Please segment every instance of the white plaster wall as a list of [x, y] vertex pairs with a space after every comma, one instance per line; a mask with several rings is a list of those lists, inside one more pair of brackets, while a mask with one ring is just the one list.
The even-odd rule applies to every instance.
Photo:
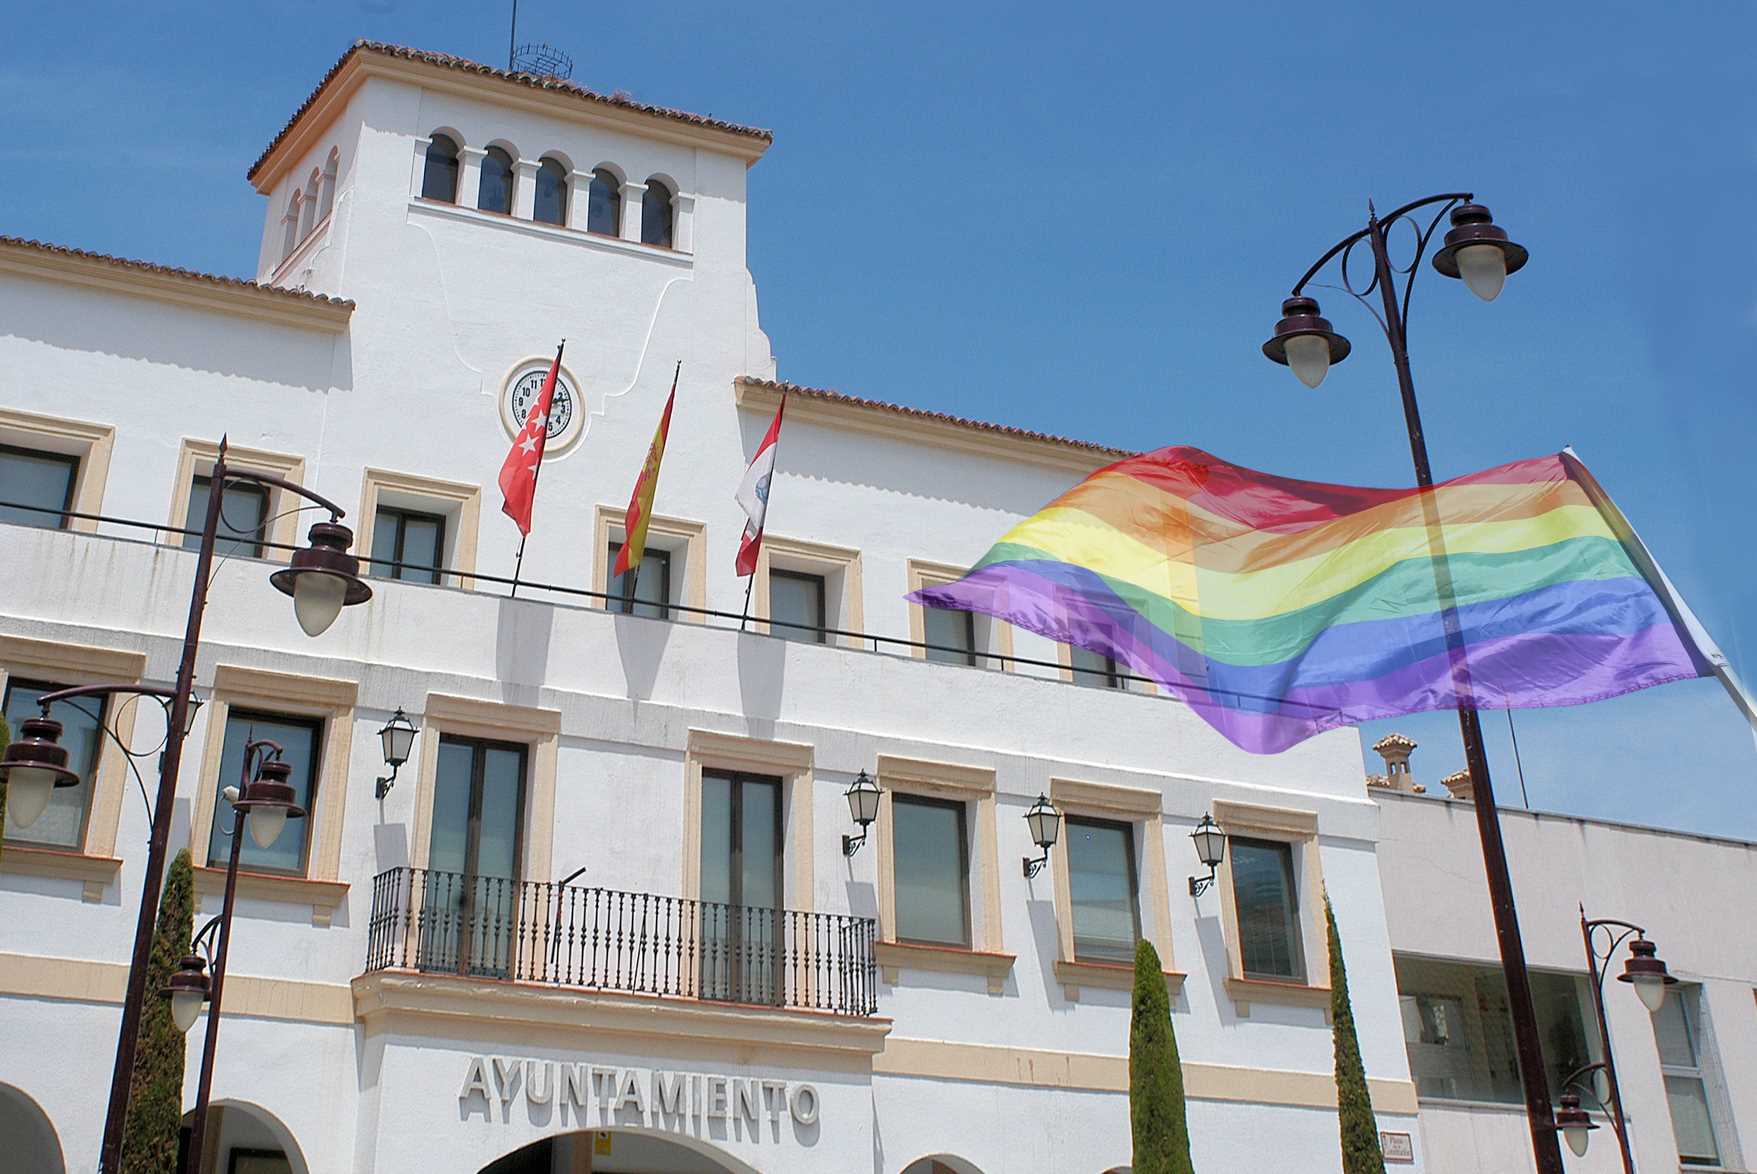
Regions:
[[[1643, 924], [1674, 976], [1701, 984], [1735, 1135], [1720, 1142], [1743, 1141], [1744, 1163], [1729, 1157], [1730, 1168], [1745, 1168], [1757, 1136], [1757, 1018], [1752, 1015], [1753, 988], [1757, 986], [1757, 941], [1740, 918], [1757, 886], [1757, 845], [1503, 808], [1501, 819], [1528, 962], [1532, 967], [1586, 974], [1586, 960], [1579, 927], [1579, 906], [1584, 902], [1588, 915]], [[1499, 964], [1472, 806], [1453, 800], [1379, 793], [1381, 813], [1378, 858], [1394, 951]], [[1626, 951], [1612, 965], [1605, 1001], [1636, 1162], [1642, 1169], [1675, 1166], [1677, 1155], [1650, 1016], [1630, 989], [1615, 980]], [[1525, 1120], [1518, 1107], [1470, 1109], [1424, 1102], [1421, 1119], [1437, 1172], [1493, 1169], [1501, 1154], [1529, 1154]], [[1616, 1148], [1607, 1128], [1595, 1133], [1585, 1169], [1613, 1169]], [[1585, 1027], [1595, 1030], [1588, 1007]]]

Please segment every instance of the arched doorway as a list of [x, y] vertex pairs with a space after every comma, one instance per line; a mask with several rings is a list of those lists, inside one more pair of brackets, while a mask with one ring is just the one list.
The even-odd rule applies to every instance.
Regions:
[[18, 1170], [41, 1171], [45, 1174], [65, 1174], [65, 1165], [58, 1137], [49, 1118], [33, 1098], [13, 1086], [0, 1084], [0, 1139], [4, 1139], [7, 1163], [16, 1162]]
[[[280, 1120], [261, 1106], [242, 1101], [220, 1100], [210, 1104], [205, 1131], [201, 1174], [309, 1174], [309, 1168], [292, 1134]], [[183, 1168], [186, 1157], [192, 1114], [185, 1114], [179, 1157], [179, 1169]]]
[[981, 1174], [980, 1170], [972, 1163], [951, 1155], [939, 1154], [920, 1158], [905, 1167], [901, 1174]]
[[760, 1174], [754, 1168], [722, 1154], [709, 1145], [689, 1137], [642, 1130], [614, 1129], [577, 1132], [536, 1141], [483, 1167], [479, 1174], [593, 1174]]

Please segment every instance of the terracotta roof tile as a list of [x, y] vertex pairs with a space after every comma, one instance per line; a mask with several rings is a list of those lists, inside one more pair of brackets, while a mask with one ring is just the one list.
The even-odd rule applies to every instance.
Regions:
[[586, 102], [606, 105], [770, 142], [774, 139], [771, 131], [675, 109], [641, 102], [619, 94], [605, 95], [561, 79], [505, 70], [449, 54], [362, 39], [356, 41], [332, 67], [249, 169], [247, 176], [252, 180], [270, 156], [317, 100], [323, 91], [355, 54], [363, 52], [430, 64], [519, 84], [531, 88], [567, 94]]
[[119, 268], [202, 282], [225, 288], [255, 291], [338, 307], [351, 309], [356, 306], [352, 300], [306, 291], [266, 285], [247, 279], [210, 274], [188, 269], [121, 257], [14, 236], [0, 235], [0, 247], [18, 248], [83, 260], [102, 262]]
[[1117, 459], [1138, 455], [1135, 451], [1011, 426], [844, 394], [833, 390], [807, 387], [789, 382], [742, 376], [739, 381], [747, 385], [819, 401], [892, 413], [910, 418], [928, 420], [983, 432], [998, 434], [1018, 439], [1041, 442], [1075, 449]]

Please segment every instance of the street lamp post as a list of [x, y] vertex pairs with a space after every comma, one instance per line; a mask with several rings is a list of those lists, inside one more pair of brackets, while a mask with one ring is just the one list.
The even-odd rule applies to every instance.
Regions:
[[[1635, 1172], [1604, 1002], [1603, 985], [1617, 951], [1630, 937], [1630, 955], [1618, 980], [1632, 985], [1649, 1013], [1658, 1013], [1671, 986], [1677, 984], [1642, 927], [1615, 919], [1588, 920], [1582, 904], [1580, 912], [1582, 938], [1592, 978], [1594, 1007], [1600, 1038], [1602, 1059], [1577, 1070], [1563, 1082], [1563, 1088], [1579, 1088], [1601, 1104], [1617, 1137], [1624, 1174]], [[1571, 1093], [1562, 1099], [1568, 1102], [1557, 1112], [1554, 1128], [1561, 1132], [1576, 1156], [1584, 1156], [1591, 1130], [1597, 1128], [1578, 1106], [1578, 1095]], [[1595, 1089], [1581, 1081], [1596, 1072], [1603, 1072], [1608, 1094], [1608, 1103], [1598, 1097]], [[1606, 944], [1599, 950], [1600, 934]]]
[[[1334, 244], [1294, 283], [1273, 337], [1261, 347], [1267, 358], [1290, 367], [1305, 386], [1316, 388], [1332, 364], [1346, 359], [1352, 347], [1320, 314], [1319, 303], [1303, 291], [1329, 262], [1339, 259], [1343, 290], [1373, 312], [1387, 339], [1396, 371], [1417, 482], [1425, 490], [1434, 484], [1406, 347], [1409, 301], [1426, 247], [1448, 212], [1452, 225], [1432, 263], [1443, 275], [1461, 278], [1478, 298], [1494, 300], [1506, 276], [1526, 264], [1527, 250], [1510, 241], [1470, 192], [1437, 194], [1402, 205], [1381, 220], [1370, 203], [1367, 225]], [[1526, 962], [1477, 709], [1466, 703], [1458, 712], [1500, 953], [1507, 986], [1530, 1131], [1538, 1174], [1561, 1174], [1562, 1165]], [[1416, 232], [1416, 247], [1400, 297], [1386, 243], [1388, 229], [1405, 219]], [[1455, 610], [1448, 606], [1441, 612], [1457, 696], [1470, 697], [1468, 666]], [[1373, 280], [1356, 290], [1348, 274], [1348, 257], [1365, 240], [1373, 257]], [[1435, 563], [1436, 586], [1442, 604], [1453, 596], [1443, 546]], [[1443, 534], [1432, 494], [1423, 496], [1424, 514], [1437, 547]], [[1424, 228], [1412, 214], [1435, 205], [1441, 206]], [[1377, 292], [1383, 315], [1368, 300]]]
[[[240, 781], [242, 789], [226, 787], [226, 798], [233, 803], [234, 815], [221, 914], [207, 924], [191, 945], [191, 952], [162, 994], [172, 1000], [174, 1022], [185, 1032], [192, 1026], [202, 1000], [210, 1004], [184, 1174], [199, 1174], [210, 1099], [242, 841], [247, 828], [256, 846], [266, 849], [277, 840], [289, 818], [302, 818], [306, 811], [294, 802], [295, 792], [288, 782], [292, 767], [280, 758], [283, 749], [275, 742], [266, 739], [249, 741], [244, 748]], [[201, 976], [202, 959], [193, 952], [217, 926], [217, 939], [211, 961], [211, 979]], [[258, 760], [254, 777], [250, 766], [254, 756]]]
[[[288, 567], [271, 574], [272, 585], [292, 598], [300, 627], [314, 637], [328, 628], [343, 607], [367, 601], [372, 589], [358, 577], [358, 560], [347, 552], [354, 535], [340, 520], [346, 512], [325, 497], [277, 476], [232, 468], [226, 463], [227, 441], [222, 438], [213, 469], [178, 671], [171, 687], [123, 683], [81, 686], [44, 695], [39, 702], [45, 719], [54, 703], [79, 697], [136, 694], [158, 698], [168, 709], [166, 737], [161, 755], [157, 795], [151, 806], [151, 827], [128, 979], [124, 997], [98, 1169], [101, 1174], [115, 1174], [120, 1170], [128, 1105], [160, 888], [162, 883], [183, 745], [189, 731], [196, 661], [227, 481], [248, 481], [290, 492], [329, 512], [331, 520], [311, 526], [309, 545], [294, 552]], [[60, 733], [59, 723], [50, 721], [26, 742], [10, 746], [0, 767], [0, 778], [22, 774], [35, 785], [44, 766], [65, 768], [65, 756], [44, 758], [43, 744], [53, 744]]]

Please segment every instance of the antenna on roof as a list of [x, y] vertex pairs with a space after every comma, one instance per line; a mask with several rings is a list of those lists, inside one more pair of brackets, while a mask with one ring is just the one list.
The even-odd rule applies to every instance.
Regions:
[[513, 58], [513, 71], [565, 81], [570, 78], [574, 65], [572, 58], [564, 52], [545, 43], [529, 43], [516, 47]]

